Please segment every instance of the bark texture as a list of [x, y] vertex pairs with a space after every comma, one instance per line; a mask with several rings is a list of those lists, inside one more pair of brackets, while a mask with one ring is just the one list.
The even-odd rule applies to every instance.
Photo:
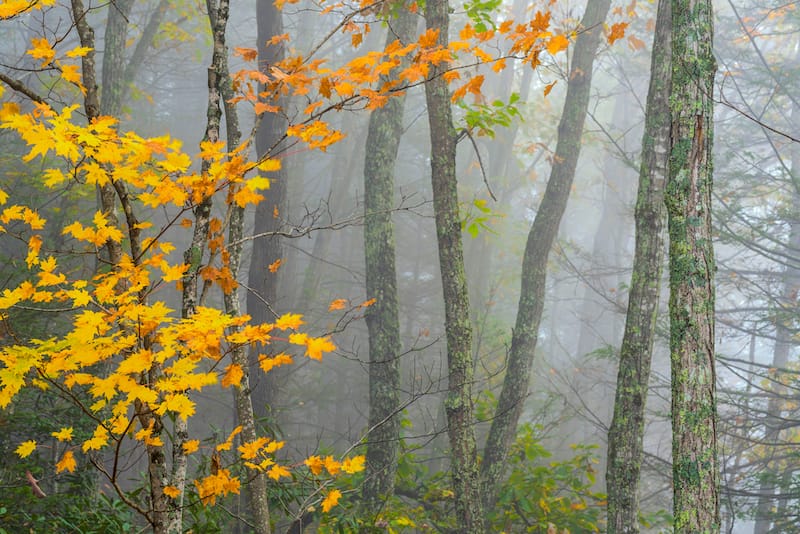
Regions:
[[[456, 168], [456, 135], [453, 125], [450, 97], [446, 81], [434, 70], [433, 77], [426, 82], [425, 89], [431, 140], [431, 164], [433, 196], [439, 258], [445, 308], [445, 325], [447, 344], [448, 376], [448, 393], [445, 404], [451, 452], [451, 473], [455, 498], [455, 513], [460, 532], [467, 534], [483, 532], [483, 517], [473, 415], [472, 383], [473, 379], [472, 336], [458, 202]], [[438, 44], [447, 47], [449, 25], [448, 2], [444, 0], [427, 1], [425, 11], [428, 28], [438, 31]]]
[[[400, 384], [399, 354], [401, 345], [399, 321], [394, 232], [391, 217], [394, 198], [394, 170], [402, 132], [406, 96], [392, 98], [382, 107], [372, 112], [369, 122], [364, 169], [364, 196], [365, 222], [364, 231], [367, 299], [377, 299], [367, 310], [365, 317], [369, 333], [369, 434], [367, 443], [365, 480], [362, 492], [367, 513], [373, 516], [379, 512], [383, 501], [394, 492], [398, 443], [400, 436], [399, 394]], [[406, 45], [415, 35], [417, 15], [402, 7], [397, 18], [389, 21], [390, 28], [387, 38], [387, 46], [398, 39]]]
[[643, 451], [644, 420], [659, 298], [664, 246], [663, 228], [665, 219], [664, 192], [669, 153], [670, 118], [669, 109], [671, 37], [670, 0], [659, 0], [652, 52], [650, 84], [647, 103], [640, 169], [638, 194], [635, 209], [636, 241], [625, 328], [621, 348], [613, 417], [608, 436], [607, 488], [608, 500], [608, 534], [639, 534], [639, 483]]
[[[247, 312], [255, 323], [274, 321], [278, 297], [279, 272], [270, 273], [267, 267], [283, 256], [281, 237], [272, 234], [280, 229], [286, 200], [287, 171], [283, 167], [278, 171], [270, 173], [270, 188], [262, 192], [265, 198], [256, 206], [253, 228], [253, 235], [263, 236], [254, 240], [248, 274]], [[281, 13], [271, 1], [257, 1], [256, 7], [258, 60], [260, 71], [268, 73], [271, 66], [284, 58], [283, 43], [272, 45], [268, 44], [271, 38], [284, 33]], [[287, 122], [284, 116], [278, 113], [268, 113], [261, 116], [256, 133], [256, 150], [258, 158], [279, 157], [281, 139], [285, 138]], [[285, 373], [280, 367], [254, 383], [252, 396], [256, 417], [263, 418], [268, 416], [281, 378]], [[270, 100], [269, 104], [282, 105], [278, 95], [274, 95], [276, 102]], [[252, 358], [254, 371], [258, 369], [256, 358]], [[252, 354], [259, 354], [257, 349]]]
[[481, 472], [484, 504], [487, 509], [494, 506], [507, 455], [516, 434], [517, 425], [529, 387], [530, 375], [544, 303], [548, 255], [557, 236], [559, 225], [567, 204], [581, 148], [581, 137], [588, 108], [594, 60], [603, 35], [602, 26], [610, 7], [610, 0], [589, 0], [581, 24], [582, 30], [577, 40], [569, 73], [566, 99], [559, 125], [557, 146], [547, 187], [528, 236], [522, 264], [520, 299], [503, 386], [487, 440]]
[[672, 0], [672, 34], [671, 149], [665, 199], [669, 219], [670, 317], [670, 335], [672, 390], [674, 532], [708, 533], [717, 532], [720, 527], [719, 498], [719, 466], [717, 457], [714, 340], [714, 263], [711, 216], [713, 115], [713, 85], [716, 66], [712, 51], [713, 35], [713, 9], [711, 0]]

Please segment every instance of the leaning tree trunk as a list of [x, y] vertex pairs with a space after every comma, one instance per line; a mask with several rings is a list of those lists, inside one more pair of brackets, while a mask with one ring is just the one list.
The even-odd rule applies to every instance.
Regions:
[[566, 100], [558, 129], [558, 142], [547, 187], [528, 236], [522, 267], [520, 301], [502, 390], [486, 443], [482, 468], [484, 508], [489, 509], [494, 505], [508, 452], [516, 434], [517, 425], [528, 390], [530, 375], [544, 303], [547, 261], [550, 250], [557, 236], [559, 225], [567, 204], [581, 148], [581, 137], [589, 102], [593, 65], [602, 35], [602, 26], [610, 7], [610, 0], [589, 0], [581, 25], [584, 30], [577, 39], [569, 72]]
[[[405, 99], [404, 95], [390, 99], [383, 107], [372, 112], [369, 122], [364, 169], [364, 199], [365, 221], [364, 231], [366, 274], [366, 295], [368, 299], [376, 298], [375, 304], [368, 308], [365, 317], [369, 333], [369, 433], [367, 446], [365, 480], [362, 491], [367, 513], [374, 517], [379, 512], [383, 501], [394, 492], [398, 443], [400, 438], [399, 392], [400, 384], [399, 354], [400, 350], [400, 334], [395, 256], [395, 242], [391, 216], [394, 197], [394, 169], [402, 133]], [[398, 39], [405, 45], [414, 37], [418, 15], [402, 7], [397, 19], [390, 20], [390, 29], [387, 35], [387, 46]]]
[[719, 467], [717, 458], [714, 339], [714, 264], [711, 217], [713, 110], [713, 86], [716, 67], [712, 50], [713, 36], [713, 10], [711, 0], [672, 0], [672, 88], [670, 102], [672, 121], [669, 170], [665, 196], [669, 220], [670, 310], [670, 335], [672, 392], [674, 532], [709, 533], [718, 531], [720, 526], [719, 497]]
[[[445, 404], [451, 450], [451, 474], [455, 496], [456, 520], [462, 534], [482, 533], [483, 517], [473, 415], [472, 383], [473, 379], [472, 337], [458, 202], [456, 168], [456, 134], [453, 126], [451, 105], [447, 83], [437, 70], [425, 85], [431, 142], [431, 163], [433, 198], [445, 311], [445, 327], [447, 343], [448, 377], [448, 393]], [[435, 0], [426, 2], [426, 18], [428, 28], [438, 31], [438, 44], [447, 48], [449, 23], [448, 2], [444, 0]]]
[[671, 51], [670, 0], [660, 0], [652, 49], [650, 86], [648, 94], [639, 178], [639, 188], [635, 210], [636, 240], [626, 322], [621, 348], [613, 419], [608, 434], [608, 456], [606, 477], [608, 500], [608, 534], [639, 534], [639, 482], [643, 451], [644, 420], [659, 298], [664, 245], [663, 226], [665, 217], [664, 188], [667, 172], [670, 128], [669, 99], [671, 71], [670, 58]]

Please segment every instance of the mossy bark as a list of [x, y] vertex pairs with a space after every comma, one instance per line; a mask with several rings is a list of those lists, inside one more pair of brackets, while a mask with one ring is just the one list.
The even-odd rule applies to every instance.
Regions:
[[[370, 116], [364, 167], [364, 198], [365, 220], [364, 232], [367, 299], [377, 299], [367, 310], [365, 317], [369, 333], [369, 434], [367, 443], [365, 480], [362, 491], [366, 513], [371, 517], [379, 514], [383, 501], [394, 493], [398, 443], [400, 438], [399, 390], [400, 386], [400, 370], [399, 366], [400, 336], [394, 234], [391, 216], [394, 199], [394, 169], [402, 133], [405, 95], [390, 99], [383, 107], [372, 112]], [[405, 45], [414, 37], [418, 16], [402, 7], [397, 18], [388, 20], [390, 29], [387, 35], [387, 46], [398, 39]]]
[[670, 314], [670, 336], [672, 389], [674, 527], [676, 533], [713, 533], [720, 529], [719, 496], [719, 466], [717, 457], [714, 340], [714, 263], [711, 216], [713, 117], [713, 85], [716, 66], [712, 50], [713, 36], [713, 9], [711, 0], [672, 0], [672, 35], [671, 146], [668, 178], [665, 195], [669, 222]]
[[[450, 97], [446, 81], [435, 70], [425, 86], [431, 141], [431, 164], [433, 197], [440, 267], [443, 289], [448, 368], [448, 393], [445, 404], [451, 450], [451, 474], [455, 496], [455, 513], [459, 531], [466, 534], [483, 532], [483, 519], [473, 415], [472, 384], [473, 380], [472, 335], [463, 253], [463, 247], [458, 202], [456, 168], [456, 135], [453, 124]], [[444, 0], [426, 1], [426, 17], [428, 28], [438, 30], [438, 44], [447, 47], [449, 25], [448, 2]]]
[[581, 24], [583, 30], [578, 37], [569, 71], [566, 100], [558, 129], [558, 140], [547, 188], [529, 233], [523, 259], [519, 306], [502, 390], [486, 444], [481, 472], [484, 504], [487, 509], [494, 505], [509, 449], [515, 437], [517, 425], [528, 391], [531, 370], [544, 303], [548, 255], [557, 236], [559, 225], [567, 204], [581, 148], [581, 137], [588, 108], [594, 60], [603, 35], [602, 27], [610, 7], [610, 0], [589, 0]]
[[664, 190], [668, 164], [670, 125], [669, 100], [671, 72], [671, 31], [670, 0], [660, 0], [652, 49], [650, 86], [648, 95], [639, 178], [639, 186], [635, 212], [636, 236], [634, 258], [625, 328], [621, 348], [613, 417], [608, 436], [608, 457], [606, 478], [608, 499], [608, 534], [639, 534], [639, 482], [643, 452], [644, 419], [657, 315], [664, 248], [663, 228], [665, 219]]

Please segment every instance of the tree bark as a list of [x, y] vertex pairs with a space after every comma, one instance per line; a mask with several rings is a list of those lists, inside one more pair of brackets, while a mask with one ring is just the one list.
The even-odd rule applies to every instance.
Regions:
[[[391, 217], [394, 198], [394, 169], [403, 129], [405, 99], [404, 95], [392, 98], [382, 107], [372, 112], [370, 116], [364, 167], [364, 199], [365, 221], [364, 231], [367, 299], [377, 299], [367, 310], [365, 316], [369, 334], [369, 434], [367, 443], [365, 480], [362, 492], [367, 513], [372, 517], [380, 513], [381, 503], [394, 492], [398, 443], [400, 438], [399, 390], [400, 386], [400, 369], [399, 365], [400, 339], [394, 232]], [[404, 44], [408, 43], [416, 32], [417, 15], [406, 8], [401, 8], [397, 19], [390, 19], [390, 29], [387, 35], [387, 46], [398, 39]]]
[[558, 130], [558, 140], [547, 188], [529, 233], [523, 259], [519, 306], [502, 390], [486, 443], [481, 473], [482, 477], [484, 507], [488, 509], [494, 506], [507, 455], [516, 434], [517, 425], [528, 390], [531, 370], [544, 303], [548, 255], [555, 239], [569, 196], [581, 147], [581, 138], [589, 101], [593, 64], [602, 36], [602, 26], [610, 7], [610, 0], [589, 0], [581, 25], [583, 29], [577, 40], [569, 73], [566, 99]]
[[613, 419], [608, 434], [607, 488], [608, 500], [608, 534], [639, 534], [639, 483], [643, 451], [644, 420], [659, 298], [664, 246], [663, 228], [665, 219], [664, 188], [667, 173], [670, 129], [669, 98], [671, 71], [671, 31], [670, 0], [660, 0], [652, 49], [650, 86], [648, 94], [639, 178], [639, 187], [635, 211], [636, 241], [625, 328], [621, 348]]
[[[262, 192], [265, 198], [256, 206], [253, 230], [254, 235], [267, 235], [254, 240], [248, 274], [248, 291], [246, 301], [246, 308], [254, 323], [272, 322], [278, 302], [278, 286], [281, 271], [271, 273], [267, 267], [283, 257], [281, 237], [268, 234], [280, 230], [286, 202], [287, 173], [283, 165], [280, 170], [270, 173], [270, 188]], [[283, 43], [269, 44], [271, 38], [283, 33], [282, 13], [275, 7], [274, 2], [265, 0], [256, 2], [258, 62], [261, 72], [269, 72], [270, 66], [282, 60], [285, 52]], [[260, 119], [256, 134], [256, 151], [258, 159], [279, 156], [281, 140], [285, 137], [287, 122], [284, 116], [278, 113], [266, 113]], [[269, 407], [273, 404], [283, 371], [279, 367], [253, 384], [252, 398], [256, 417], [265, 419], [270, 413]], [[281, 107], [283, 100], [274, 94], [276, 102], [270, 102]], [[258, 369], [257, 358], [251, 357], [254, 371]]]
[[714, 264], [711, 216], [713, 116], [713, 85], [716, 66], [712, 50], [713, 36], [713, 9], [711, 0], [672, 0], [672, 42], [671, 141], [668, 179], [665, 196], [669, 220], [670, 310], [670, 335], [672, 392], [674, 532], [708, 533], [717, 532], [720, 526], [719, 497], [720, 476], [717, 456], [714, 333]]
[[[445, 403], [451, 452], [451, 474], [455, 496], [456, 520], [461, 532], [466, 534], [483, 532], [483, 519], [473, 415], [472, 383], [473, 379], [472, 337], [468, 296], [463, 255], [463, 247], [458, 202], [456, 168], [456, 135], [453, 124], [450, 98], [447, 83], [436, 69], [425, 85], [426, 98], [431, 140], [431, 163], [433, 198], [445, 311], [445, 327], [447, 343], [448, 379], [448, 393]], [[426, 18], [428, 28], [438, 31], [437, 44], [447, 48], [449, 24], [448, 2], [444, 0], [426, 1]]]

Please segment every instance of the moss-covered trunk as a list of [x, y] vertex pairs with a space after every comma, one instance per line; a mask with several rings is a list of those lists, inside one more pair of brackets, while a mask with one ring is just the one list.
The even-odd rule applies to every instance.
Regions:
[[[448, 368], [448, 393], [445, 403], [451, 451], [451, 473], [455, 498], [456, 520], [461, 532], [465, 534], [482, 532], [483, 515], [482, 511], [473, 415], [472, 383], [473, 379], [472, 337], [458, 202], [456, 170], [456, 136], [453, 124], [449, 91], [445, 80], [435, 72], [433, 76], [425, 85], [431, 141], [431, 162], [433, 197], [440, 267], [443, 289]], [[447, 0], [433, 0], [426, 3], [427, 27], [438, 31], [438, 44], [447, 47], [449, 20]]]
[[713, 85], [716, 66], [712, 50], [713, 36], [713, 9], [711, 0], [672, 0], [672, 36], [671, 147], [668, 178], [665, 197], [669, 220], [670, 316], [670, 335], [672, 390], [674, 532], [708, 533], [717, 532], [720, 526], [719, 501], [719, 469], [717, 456], [714, 342], [714, 265], [711, 218], [713, 115]]
[[516, 433], [517, 425], [528, 390], [531, 368], [543, 309], [548, 255], [557, 236], [560, 222], [566, 207], [580, 153], [583, 128], [588, 108], [594, 60], [602, 37], [602, 26], [610, 7], [610, 0], [589, 0], [581, 25], [583, 30], [578, 37], [569, 71], [566, 100], [558, 129], [558, 140], [547, 188], [529, 233], [522, 264], [520, 300], [503, 387], [485, 447], [482, 471], [484, 506], [488, 508], [494, 505], [506, 458]]
[[669, 110], [671, 35], [670, 0], [659, 0], [651, 63], [651, 77], [647, 103], [640, 169], [638, 193], [635, 212], [636, 236], [634, 258], [625, 328], [621, 348], [613, 419], [608, 434], [608, 457], [606, 478], [608, 499], [608, 534], [634, 534], [639, 532], [639, 482], [643, 451], [644, 420], [659, 298], [664, 245], [663, 228], [665, 216], [664, 193], [669, 151], [670, 117]]
[[[399, 395], [400, 381], [399, 355], [400, 349], [400, 334], [395, 256], [395, 241], [391, 216], [394, 198], [394, 169], [402, 133], [405, 96], [389, 99], [384, 106], [372, 112], [370, 116], [364, 167], [364, 198], [365, 220], [364, 232], [367, 299], [377, 299], [366, 311], [366, 321], [369, 333], [369, 434], [367, 443], [365, 480], [362, 491], [366, 512], [371, 516], [377, 515], [385, 498], [393, 494], [396, 470], [397, 452], [400, 435]], [[413, 38], [418, 17], [409, 10], [401, 8], [397, 18], [389, 20], [390, 29], [387, 35], [387, 46], [398, 39], [405, 44]]]

